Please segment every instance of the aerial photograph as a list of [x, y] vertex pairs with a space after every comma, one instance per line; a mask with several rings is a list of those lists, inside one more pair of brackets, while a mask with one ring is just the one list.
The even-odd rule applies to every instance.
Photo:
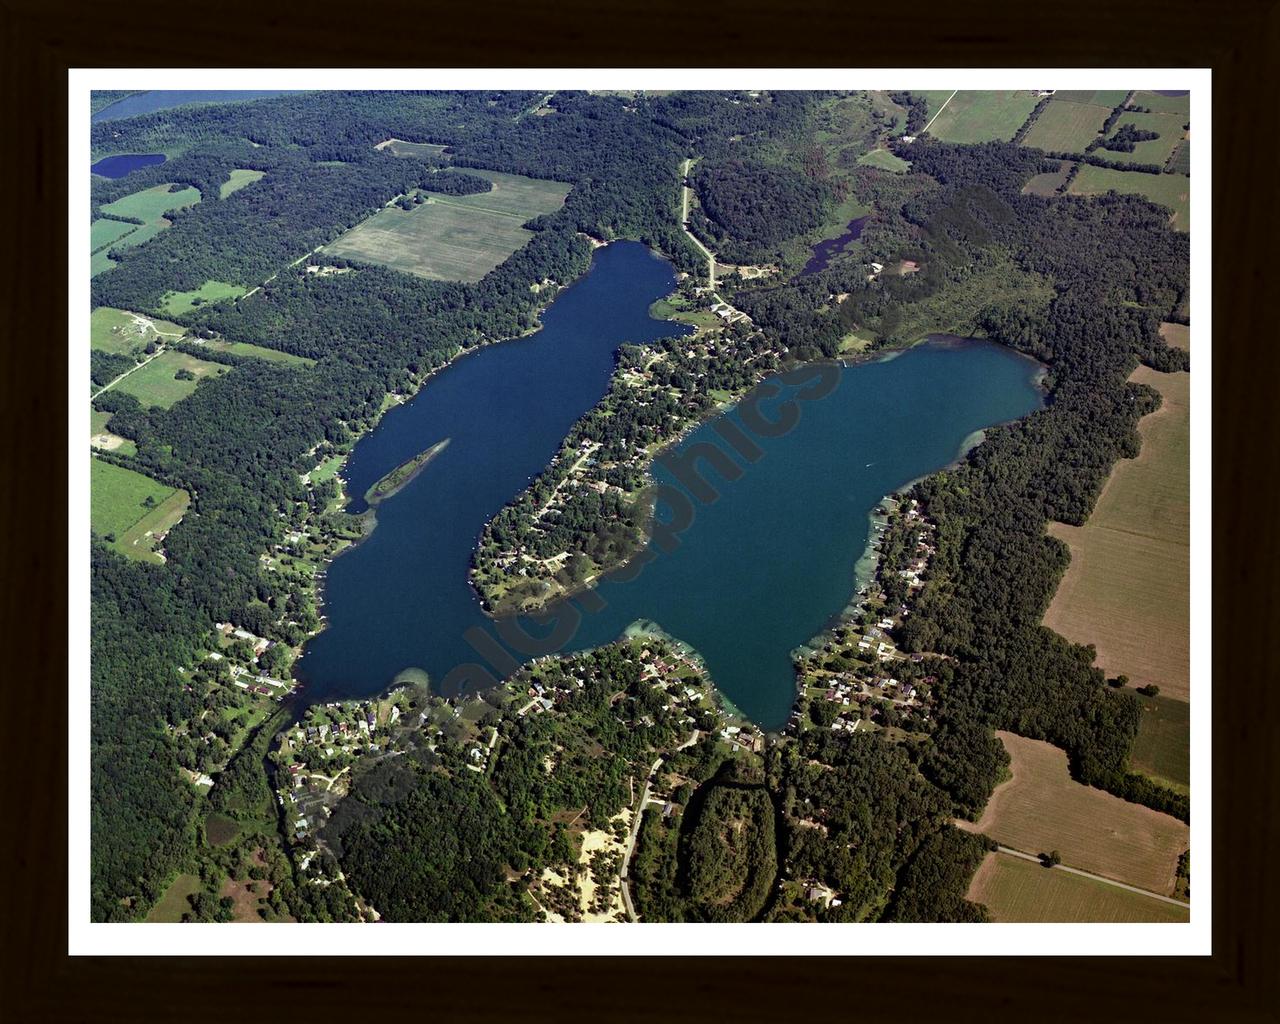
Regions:
[[88, 346], [90, 457], [77, 563], [88, 580], [85, 805], [87, 923], [110, 923], [1063, 923], [1191, 925], [1191, 90], [1056, 88], [1033, 71], [1018, 89], [842, 89], [550, 89], [528, 71], [529, 88], [434, 90], [96, 90], [89, 94], [89, 263], [72, 357]]

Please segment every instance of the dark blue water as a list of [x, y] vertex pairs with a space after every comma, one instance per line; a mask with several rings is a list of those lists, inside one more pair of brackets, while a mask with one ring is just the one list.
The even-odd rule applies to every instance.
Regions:
[[[1025, 414], [1039, 405], [1035, 364], [993, 344], [938, 340], [884, 361], [843, 368], [826, 398], [803, 400], [811, 385], [786, 386], [760, 410], [772, 420], [786, 401], [799, 410], [798, 424], [781, 438], [754, 438], [763, 455], [731, 484], [708, 472], [720, 498], [709, 503], [692, 501], [693, 516], [671, 553], [659, 555], [631, 579], [605, 579], [586, 601], [561, 602], [550, 614], [569, 651], [608, 643], [636, 619], [650, 619], [700, 651], [716, 683], [741, 711], [768, 729], [784, 723], [795, 694], [790, 656], [849, 602], [854, 586], [854, 566], [869, 540], [869, 513], [884, 495], [952, 461], [972, 432]], [[649, 319], [644, 310], [675, 283], [668, 266], [635, 243], [618, 243], [599, 251], [591, 273], [552, 304], [539, 335], [494, 346], [464, 358], [430, 381], [414, 401], [392, 412], [352, 452], [348, 493], [359, 494], [397, 464], [446, 436], [453, 443], [404, 490], [378, 507], [379, 526], [368, 539], [330, 564], [324, 598], [329, 627], [311, 642], [297, 669], [309, 701], [370, 694], [385, 688], [400, 669], [419, 666], [445, 691], [503, 676], [514, 662], [541, 651], [522, 642], [514, 660], [501, 658], [495, 623], [483, 615], [465, 577], [471, 552], [483, 524], [547, 463], [571, 425], [605, 391], [617, 341], [659, 337], [672, 327]], [[711, 422], [694, 431], [675, 451], [710, 440], [727, 450]], [[688, 493], [660, 466], [654, 477]], [[535, 636], [549, 629], [523, 619], [519, 625]]]
[[115, 179], [121, 178], [134, 171], [147, 167], [163, 163], [166, 158], [164, 154], [125, 154], [107, 157], [94, 163], [91, 167], [91, 172], [108, 178]]
[[819, 242], [813, 247], [812, 255], [800, 272], [801, 276], [825, 270], [833, 258], [842, 253], [846, 246], [859, 238], [868, 216], [864, 215], [851, 221], [844, 232], [837, 237]]
[[238, 102], [298, 93], [305, 90], [153, 90], [127, 97], [100, 110], [91, 117], [91, 123], [117, 120], [195, 103]]

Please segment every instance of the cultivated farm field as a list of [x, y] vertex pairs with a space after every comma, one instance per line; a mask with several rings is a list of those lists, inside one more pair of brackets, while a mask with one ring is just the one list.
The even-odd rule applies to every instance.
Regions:
[[1178, 858], [1189, 846], [1189, 826], [1175, 818], [1071, 780], [1065, 751], [1050, 744], [1001, 731], [996, 734], [1010, 754], [1012, 778], [996, 787], [978, 822], [957, 822], [960, 827], [985, 834], [1001, 844], [1033, 855], [1058, 850], [1063, 864], [1165, 895], [1173, 893]]
[[1190, 707], [1188, 702], [1161, 695], [1152, 698], [1142, 697], [1143, 711], [1130, 760], [1132, 769], [1180, 792], [1190, 792]]
[[1147, 91], [1139, 91], [1134, 94], [1132, 102], [1135, 106], [1146, 107], [1154, 113], [1171, 113], [1183, 115], [1184, 119], [1189, 116], [1190, 106], [1190, 93], [1176, 96], [1168, 96], [1157, 92]]
[[1053, 103], [1070, 102], [1102, 106], [1110, 111], [1123, 102], [1128, 94], [1127, 90], [1057, 90], [1053, 97]]
[[169, 487], [135, 471], [91, 457], [90, 503], [91, 525], [94, 532], [105, 538], [115, 537], [107, 541], [115, 550], [127, 557], [161, 563], [164, 559], [154, 549], [159, 539], [181, 519], [189, 504], [190, 498], [186, 491]]
[[[181, 352], [167, 350], [127, 375], [115, 387], [120, 391], [134, 395], [144, 406], [156, 406], [167, 408], [194, 392], [200, 377], [219, 376], [230, 370], [226, 365], [200, 360]], [[182, 369], [190, 371], [196, 379], [188, 380], [176, 379], [175, 374]]]
[[1098, 136], [1112, 108], [1086, 103], [1059, 101], [1056, 96], [1041, 112], [1022, 141], [1024, 145], [1039, 148], [1049, 152], [1082, 153], [1087, 145]]
[[1162, 407], [1139, 422], [1142, 448], [1137, 459], [1119, 461], [1083, 527], [1050, 524], [1049, 532], [1070, 545], [1071, 562], [1045, 617], [1045, 625], [1071, 640], [1095, 645], [1098, 665], [1110, 675], [1126, 674], [1134, 686], [1156, 684], [1164, 695], [1189, 700], [1190, 579], [1189, 574], [1190, 489], [1189, 484], [1189, 373], [1163, 374], [1140, 366], [1129, 379], [1155, 387], [1163, 397]]
[[994, 922], [1116, 923], [1125, 922], [1179, 923], [1189, 921], [1189, 911], [1143, 895], [1059, 869], [1048, 869], [1038, 864], [1008, 854], [993, 852], [988, 854], [971, 881], [966, 898], [985, 905]]
[[486, 177], [495, 184], [491, 192], [467, 196], [428, 195], [428, 201], [407, 211], [394, 207], [384, 208], [324, 248], [334, 255], [382, 265], [435, 280], [477, 281], [533, 237], [522, 225], [532, 218], [559, 210], [570, 188], [562, 183], [467, 168], [467, 173]]
[[1039, 101], [1033, 91], [981, 91], [959, 91], [944, 107], [929, 127], [929, 134], [940, 141], [960, 143], [976, 143], [988, 141], [1009, 141], [1026, 120]]
[[1067, 192], [1077, 195], [1097, 195], [1113, 190], [1120, 193], [1144, 195], [1153, 202], [1166, 206], [1172, 211], [1171, 224], [1176, 230], [1189, 231], [1189, 207], [1190, 185], [1189, 178], [1179, 174], [1151, 174], [1118, 170], [1083, 164]]

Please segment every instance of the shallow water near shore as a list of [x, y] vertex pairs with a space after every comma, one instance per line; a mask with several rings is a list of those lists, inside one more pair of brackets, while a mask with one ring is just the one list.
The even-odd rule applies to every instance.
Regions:
[[[841, 368], [831, 394], [805, 400], [806, 384], [785, 385], [759, 408], [771, 420], [788, 401], [801, 413], [794, 427], [778, 438], [757, 437], [736, 409], [727, 414], [760, 448], [754, 463], [734, 456], [743, 473], [732, 482], [703, 467], [716, 499], [691, 501], [692, 517], [669, 553], [657, 553], [648, 565], [601, 580], [593, 592], [547, 610], [569, 638], [556, 649], [579, 650], [611, 642], [636, 620], [647, 619], [698, 651], [720, 690], [748, 717], [768, 729], [784, 724], [795, 694], [790, 652], [822, 629], [854, 596], [855, 568], [870, 539], [870, 514], [885, 494], [950, 463], [973, 432], [1026, 414], [1040, 405], [1035, 363], [991, 343], [926, 342], [894, 358]], [[637, 243], [616, 243], [597, 251], [591, 271], [547, 308], [540, 333], [473, 352], [432, 378], [412, 401], [391, 411], [356, 447], [343, 474], [355, 496], [405, 459], [447, 436], [453, 442], [404, 489], [379, 505], [377, 530], [329, 565], [323, 601], [328, 627], [309, 643], [297, 668], [305, 702], [372, 695], [388, 686], [408, 666], [427, 670], [436, 687], [459, 665], [472, 664], [496, 677], [537, 650], [502, 658], [497, 623], [485, 616], [466, 578], [469, 558], [484, 523], [543, 469], [570, 428], [606, 391], [618, 344], [686, 333], [680, 325], [649, 319], [646, 309], [675, 285], [671, 267]], [[678, 455], [708, 441], [729, 452], [713, 421], [699, 426], [672, 449]], [[654, 479], [689, 494], [664, 466], [657, 465]], [[543, 637], [549, 627], [520, 619], [528, 633]]]

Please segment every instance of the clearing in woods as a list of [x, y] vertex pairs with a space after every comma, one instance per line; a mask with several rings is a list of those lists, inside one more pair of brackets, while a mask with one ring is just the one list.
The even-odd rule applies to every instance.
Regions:
[[152, 908], [145, 918], [146, 923], [180, 923], [183, 915], [192, 911], [188, 897], [201, 890], [201, 882], [198, 876], [184, 873], [178, 875], [163, 895]]
[[158, 563], [165, 561], [155, 548], [164, 535], [181, 519], [189, 504], [189, 496], [185, 490], [171, 488], [135, 471], [91, 457], [91, 525], [93, 532], [104, 538], [111, 547], [127, 557]]
[[1096, 646], [1096, 663], [1110, 676], [1126, 675], [1134, 686], [1156, 684], [1164, 695], [1189, 701], [1190, 582], [1189, 577], [1189, 407], [1190, 373], [1163, 374], [1140, 365], [1129, 379], [1152, 386], [1162, 394], [1162, 406], [1139, 422], [1142, 445], [1138, 458], [1118, 461], [1087, 521], [1081, 528], [1052, 522], [1048, 532], [1069, 544], [1071, 561], [1045, 617], [1044, 624], [1072, 641]]
[[1083, 164], [1068, 190], [1071, 195], [1098, 195], [1113, 190], [1120, 193], [1144, 195], [1153, 202], [1166, 206], [1172, 211], [1171, 224], [1176, 230], [1189, 231], [1189, 205], [1190, 185], [1189, 178], [1180, 174], [1153, 174], [1118, 170]]
[[1041, 112], [1022, 141], [1023, 145], [1039, 148], [1049, 152], [1083, 153], [1086, 146], [1098, 136], [1112, 108], [1079, 102], [1061, 102], [1055, 97]]
[[150, 341], [160, 342], [177, 340], [187, 334], [186, 329], [174, 323], [108, 307], [100, 307], [92, 311], [90, 320], [91, 348], [112, 354], [139, 355]]
[[571, 186], [563, 183], [469, 168], [466, 173], [488, 178], [495, 185], [491, 192], [455, 197], [429, 193], [425, 202], [407, 211], [392, 206], [379, 211], [323, 249], [334, 255], [387, 266], [430, 279], [476, 282], [527, 242], [534, 234], [521, 226], [531, 219], [560, 210]]
[[[193, 392], [201, 378], [221, 375], [230, 371], [226, 365], [204, 361], [174, 350], [167, 350], [121, 379], [114, 389], [133, 395], [145, 406], [158, 406], [166, 409]], [[193, 379], [177, 379], [176, 374], [183, 370], [189, 371]]]
[[1065, 183], [1070, 170], [1074, 165], [1072, 161], [1062, 160], [1057, 171], [1037, 174], [1033, 176], [1021, 190], [1023, 194], [1031, 194], [1043, 197], [1050, 197], [1056, 194], [1059, 188]]
[[1012, 777], [996, 788], [977, 823], [958, 821], [957, 826], [987, 835], [1002, 844], [1033, 855], [1058, 850], [1063, 864], [1165, 895], [1173, 894], [1178, 857], [1189, 847], [1189, 827], [1177, 819], [1072, 780], [1069, 775], [1066, 752], [1050, 744], [999, 730], [996, 734], [1010, 754]]
[[940, 111], [929, 126], [929, 135], [942, 141], [967, 144], [991, 141], [1010, 141], [1039, 101], [1034, 91], [959, 91]]
[[875, 149], [868, 152], [859, 158], [857, 164], [874, 167], [894, 173], [903, 173], [911, 167], [909, 163], [886, 149]]
[[295, 366], [313, 366], [316, 360], [289, 353], [242, 342], [233, 342], [222, 339], [200, 342], [201, 347], [214, 351], [249, 357]]
[[443, 157], [446, 146], [437, 144], [418, 143], [408, 142], [397, 139], [391, 139], [378, 144], [374, 148], [388, 152], [394, 156], [424, 159], [437, 158]]
[[230, 173], [228, 180], [219, 186], [219, 195], [223, 200], [233, 193], [259, 180], [265, 175], [264, 171], [235, 168]]
[[161, 309], [173, 315], [181, 315], [190, 312], [199, 305], [220, 301], [230, 298], [234, 299], [246, 293], [247, 289], [243, 286], [214, 280], [206, 280], [197, 290], [184, 292], [166, 292], [161, 301]]
[[1177, 923], [1189, 921], [1189, 910], [1069, 872], [1053, 869], [1007, 854], [994, 852], [988, 854], [972, 879], [966, 898], [986, 906], [994, 922], [1112, 923], [1127, 922]]

